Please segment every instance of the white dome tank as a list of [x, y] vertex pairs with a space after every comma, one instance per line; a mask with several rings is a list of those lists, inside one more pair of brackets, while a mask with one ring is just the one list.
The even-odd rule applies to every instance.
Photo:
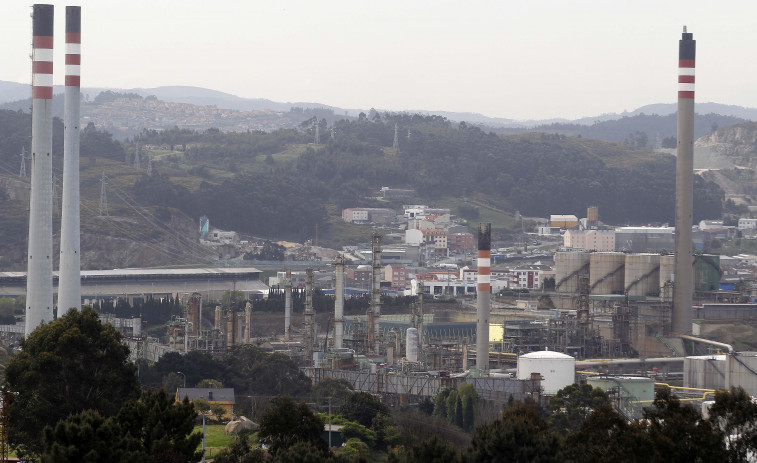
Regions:
[[625, 281], [625, 254], [614, 252], [597, 252], [590, 255], [590, 282], [591, 294], [603, 295], [606, 294], [623, 294], [625, 289], [624, 285]]
[[561, 389], [567, 386], [575, 383], [575, 358], [565, 354], [553, 351], [538, 351], [519, 356], [517, 363], [517, 379], [530, 379], [532, 373], [538, 373], [544, 378], [542, 382], [542, 390], [545, 395], [554, 395]]
[[577, 293], [579, 289], [579, 275], [582, 273], [589, 273], [590, 254], [586, 252], [556, 252], [554, 257], [555, 263], [555, 291], [567, 293]]
[[660, 255], [656, 254], [630, 254], [626, 256], [625, 267], [625, 291], [627, 291], [629, 296], [657, 296], [659, 293], [659, 285]]
[[406, 359], [411, 362], [418, 362], [418, 346], [419, 336], [417, 328], [408, 328], [406, 332]]

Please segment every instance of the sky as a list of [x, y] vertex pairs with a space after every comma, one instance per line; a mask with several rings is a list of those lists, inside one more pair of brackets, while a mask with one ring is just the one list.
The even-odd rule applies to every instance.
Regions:
[[[728, 0], [687, 1], [673, 0], [479, 0], [459, 1], [431, 0], [301, 0], [180, 0], [89, 0], [76, 3], [55, 1], [55, 84], [63, 84], [65, 5], [82, 5], [82, 87], [147, 88], [172, 85], [205, 87], [247, 98], [263, 98], [283, 102], [316, 102], [349, 109], [464, 111], [513, 119], [578, 118], [635, 109], [646, 104], [676, 102], [678, 44], [684, 24], [697, 40], [696, 101], [757, 107], [757, 60], [752, 56], [757, 2]], [[4, 0], [0, 6], [1, 55], [0, 81], [30, 82], [31, 5], [17, 0]]]

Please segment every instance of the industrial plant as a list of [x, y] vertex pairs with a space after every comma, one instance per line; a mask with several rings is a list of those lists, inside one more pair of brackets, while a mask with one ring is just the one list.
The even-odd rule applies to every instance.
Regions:
[[[682, 394], [739, 386], [757, 394], [757, 354], [736, 352], [731, 346], [700, 338], [696, 321], [718, 319], [736, 310], [744, 318], [757, 319], [757, 303], [721, 304], [726, 299], [737, 302], [736, 293], [719, 289], [722, 274], [719, 256], [693, 253], [693, 138], [695, 41], [685, 29], [679, 46], [679, 70], [675, 248], [666, 252], [593, 251], [588, 249], [561, 249], [537, 263], [509, 265], [506, 252], [493, 247], [491, 222], [478, 223], [476, 242], [469, 231], [436, 226], [450, 217], [449, 210], [413, 205], [405, 207], [405, 248], [386, 249], [378, 232], [371, 235], [369, 250], [343, 249], [328, 261], [294, 260], [253, 268], [80, 271], [79, 129], [81, 16], [79, 7], [66, 8], [65, 123], [63, 195], [59, 272], [53, 272], [52, 136], [53, 6], [34, 5], [31, 195], [27, 274], [0, 274], [0, 293], [13, 296], [26, 291], [25, 329], [5, 325], [2, 335], [28, 336], [35, 328], [54, 319], [54, 295], [57, 283], [57, 313], [86, 304], [151, 297], [177, 297], [185, 307], [183, 315], [171, 320], [165, 340], [147, 336], [140, 318], [103, 317], [124, 332], [134, 359], [158, 360], [166, 352], [200, 351], [217, 356], [236, 344], [252, 344], [293, 357], [314, 382], [327, 378], [344, 378], [357, 390], [379, 394], [396, 403], [414, 403], [462, 383], [472, 383], [482, 398], [497, 401], [554, 395], [561, 388], [582, 380], [613, 393], [625, 415], [634, 418], [653, 397], [655, 383], [677, 384]], [[273, 333], [256, 332], [257, 315], [252, 308], [256, 300], [274, 300], [275, 295], [282, 303]], [[393, 210], [351, 208], [344, 211], [345, 222], [393, 220]], [[385, 310], [386, 296], [409, 300], [401, 313]], [[352, 299], [368, 299], [364, 313], [345, 312]], [[447, 260], [454, 240], [454, 253], [471, 258], [462, 268]], [[324, 295], [334, 307], [327, 313], [317, 313], [316, 296]], [[563, 216], [550, 225], [560, 231], [578, 224]], [[245, 300], [222, 307], [221, 297], [238, 292]], [[588, 231], [598, 222], [597, 208], [588, 209]], [[277, 274], [265, 283], [263, 273]], [[555, 282], [551, 288], [544, 284], [549, 277]], [[503, 287], [517, 296], [508, 299]]]

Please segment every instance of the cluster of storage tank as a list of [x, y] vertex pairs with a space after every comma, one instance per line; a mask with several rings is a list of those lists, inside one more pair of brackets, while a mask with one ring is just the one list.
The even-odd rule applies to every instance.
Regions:
[[[590, 294], [623, 294], [627, 292], [629, 296], [658, 296], [663, 286], [674, 279], [674, 256], [654, 254], [629, 254], [617, 252], [556, 252], [555, 257], [555, 275], [556, 291], [567, 293], [579, 293], [579, 276], [589, 275]], [[716, 290], [719, 278], [719, 256], [695, 256], [695, 291]]]

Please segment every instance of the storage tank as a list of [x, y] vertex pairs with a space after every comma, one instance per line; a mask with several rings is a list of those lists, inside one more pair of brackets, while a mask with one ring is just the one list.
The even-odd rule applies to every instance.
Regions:
[[694, 291], [717, 291], [719, 288], [719, 284], [721, 276], [720, 265], [720, 256], [716, 255], [694, 255]]
[[675, 266], [675, 259], [674, 255], [665, 255], [660, 257], [660, 265], [659, 282], [660, 288], [664, 287], [666, 282], [674, 282]]
[[563, 251], [555, 253], [555, 289], [557, 292], [574, 293], [578, 293], [579, 283], [579, 275], [582, 273], [589, 273], [590, 254], [586, 252], [566, 252]]
[[625, 254], [616, 252], [596, 252], [590, 254], [590, 282], [591, 294], [623, 294], [625, 289], [625, 274], [624, 270], [625, 266]]
[[718, 355], [694, 356], [689, 356], [684, 358], [684, 387], [700, 388], [705, 389], [726, 389], [726, 355], [720, 354]]
[[418, 338], [419, 340], [418, 330], [415, 328], [408, 328], [406, 332], [406, 359], [411, 362], [418, 362]]
[[660, 265], [660, 255], [656, 254], [630, 254], [626, 256], [625, 265], [625, 275], [624, 279], [625, 290], [629, 296], [655, 296], [659, 295]]
[[545, 379], [541, 382], [544, 395], [554, 395], [561, 389], [567, 386], [575, 383], [575, 358], [565, 354], [557, 352], [544, 350], [525, 354], [518, 357], [517, 366], [517, 378], [522, 380], [531, 378], [531, 373], [538, 373]]

